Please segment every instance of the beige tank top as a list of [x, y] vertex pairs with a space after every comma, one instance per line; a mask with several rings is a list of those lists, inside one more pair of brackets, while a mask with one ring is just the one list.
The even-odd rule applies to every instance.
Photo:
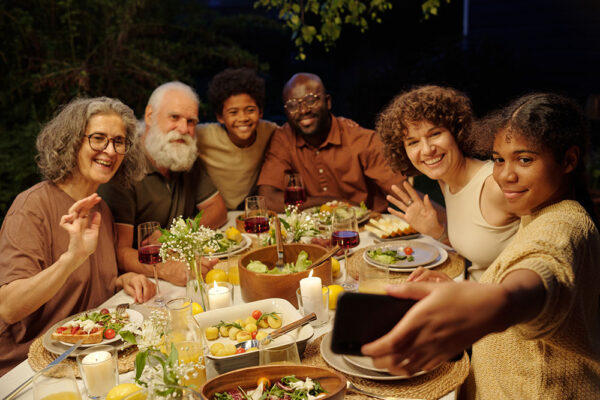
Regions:
[[509, 242], [518, 229], [519, 219], [505, 226], [493, 226], [486, 222], [481, 213], [480, 200], [482, 189], [486, 178], [492, 174], [493, 162], [487, 160], [474, 176], [459, 192], [451, 194], [446, 184], [441, 183], [442, 192], [445, 200], [448, 224], [448, 234], [451, 245], [460, 254], [472, 262], [469, 272], [471, 279], [478, 280], [483, 271], [492, 263]]

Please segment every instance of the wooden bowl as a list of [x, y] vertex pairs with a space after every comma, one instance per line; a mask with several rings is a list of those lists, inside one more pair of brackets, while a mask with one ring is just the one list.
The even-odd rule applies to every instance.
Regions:
[[230, 372], [216, 377], [206, 382], [202, 388], [202, 393], [203, 399], [212, 400], [215, 393], [222, 392], [240, 387], [245, 390], [252, 390], [256, 388], [258, 378], [262, 377], [266, 377], [273, 383], [285, 376], [294, 375], [299, 379], [305, 379], [309, 377], [314, 380], [317, 380], [326, 391], [327, 395], [319, 399], [332, 399], [339, 400], [343, 399], [346, 389], [346, 380], [344, 376], [336, 371], [326, 368], [312, 366], [298, 365], [287, 365], [270, 365], [246, 368]]
[[[300, 280], [308, 276], [312, 269], [313, 275], [321, 278], [323, 286], [332, 284], [331, 259], [318, 266], [301, 272], [289, 274], [261, 274], [250, 271], [245, 267], [252, 261], [260, 261], [270, 267], [274, 267], [277, 257], [276, 246], [267, 246], [251, 251], [239, 259], [239, 271], [240, 285], [242, 297], [245, 302], [250, 302], [270, 298], [283, 298], [297, 307], [296, 289], [298, 289]], [[326, 253], [326, 249], [320, 246], [311, 244], [292, 243], [284, 245], [284, 262], [295, 262], [299, 253], [303, 250], [307, 252], [309, 260], [315, 261]]]

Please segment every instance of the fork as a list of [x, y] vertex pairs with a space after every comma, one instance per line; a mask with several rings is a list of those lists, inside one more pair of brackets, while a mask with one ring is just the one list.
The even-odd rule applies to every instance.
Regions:
[[384, 400], [422, 400], [420, 399], [405, 398], [395, 397], [387, 397], [378, 395], [361, 389], [357, 387], [349, 380], [347, 380], [346, 386], [347, 390], [374, 398]]
[[116, 310], [116, 314], [119, 315], [123, 314], [125, 310], [129, 308], [129, 304], [127, 303], [124, 303], [117, 305]]

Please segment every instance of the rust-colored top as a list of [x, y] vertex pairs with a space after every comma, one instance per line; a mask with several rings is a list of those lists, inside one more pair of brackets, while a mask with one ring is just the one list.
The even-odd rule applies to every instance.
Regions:
[[[96, 251], [69, 277], [62, 288], [45, 304], [32, 314], [23, 318], [20, 322], [10, 325], [0, 319], [0, 375], [4, 374], [26, 358], [29, 347], [35, 338], [43, 334], [55, 323], [73, 314], [98, 306], [115, 293], [117, 274], [117, 268], [113, 222], [109, 209], [104, 202], [100, 202], [93, 210], [100, 212], [102, 220]], [[60, 219], [75, 201], [52, 182], [44, 181], [19, 194], [8, 211], [0, 232], [0, 286], [16, 280], [30, 277], [50, 266], [67, 250], [69, 239], [68, 233], [59, 226]]]
[[384, 195], [389, 193], [392, 184], [399, 184], [406, 178], [400, 174], [395, 174], [385, 159], [382, 151], [383, 145], [376, 132], [361, 127], [355, 122], [345, 118], [332, 116], [332, 124], [327, 139], [316, 148], [307, 143], [301, 135], [296, 135], [287, 123], [275, 131], [271, 139], [257, 185], [269, 185], [281, 190], [285, 188], [285, 170], [294, 170], [302, 176], [308, 196], [331, 196], [344, 200], [349, 200], [358, 204], [362, 201], [372, 210], [383, 211], [388, 207]]

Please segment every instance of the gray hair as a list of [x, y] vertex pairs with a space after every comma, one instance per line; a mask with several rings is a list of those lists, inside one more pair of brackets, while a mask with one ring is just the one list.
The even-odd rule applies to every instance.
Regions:
[[144, 156], [141, 150], [136, 129], [137, 120], [132, 110], [119, 100], [106, 97], [96, 98], [78, 98], [73, 100], [58, 111], [54, 118], [44, 126], [36, 141], [37, 154], [36, 161], [39, 169], [44, 178], [56, 183], [60, 183], [70, 178], [77, 167], [79, 151], [83, 142], [86, 128], [91, 117], [98, 114], [115, 114], [121, 117], [126, 129], [126, 136], [132, 144], [114, 178], [124, 185], [130, 185], [143, 177], [145, 166]]
[[172, 81], [163, 84], [156, 88], [151, 95], [148, 101], [147, 105], [151, 107], [153, 111], [153, 119], [160, 107], [163, 99], [166, 92], [170, 90], [179, 90], [185, 92], [198, 104], [200, 103], [199, 98], [197, 94], [193, 88], [181, 82], [177, 81]]

